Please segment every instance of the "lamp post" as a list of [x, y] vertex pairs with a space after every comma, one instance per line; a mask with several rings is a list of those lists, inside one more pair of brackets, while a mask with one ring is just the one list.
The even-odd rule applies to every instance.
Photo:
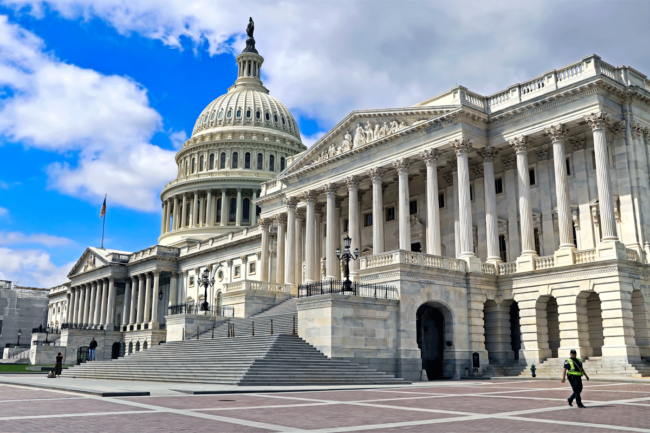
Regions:
[[[202, 276], [200, 280], [200, 285], [204, 286], [204, 301], [201, 305], [201, 311], [205, 311], [205, 312], [209, 311], [209, 304], [207, 300], [207, 293], [208, 287], [213, 288], [215, 281], [214, 277], [210, 278], [210, 273], [206, 267], [203, 272]], [[221, 267], [220, 264], [215, 273]]]
[[357, 260], [359, 256], [359, 250], [357, 247], [353, 253], [350, 252], [351, 240], [352, 240], [347, 234], [344, 240], [344, 249], [342, 254], [340, 249], [336, 249], [335, 253], [339, 261], [343, 262], [345, 266], [345, 279], [342, 285], [342, 292], [352, 291], [352, 283], [349, 278], [349, 262], [352, 260]]
[[22, 334], [21, 330], [19, 329], [18, 331], [17, 346], [20, 346], [20, 338]]

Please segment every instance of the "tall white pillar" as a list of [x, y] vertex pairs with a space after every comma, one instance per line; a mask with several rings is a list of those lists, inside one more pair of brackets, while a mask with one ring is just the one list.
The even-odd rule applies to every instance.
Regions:
[[158, 294], [159, 290], [160, 270], [154, 270], [153, 273], [152, 308], [151, 309], [151, 325], [150, 329], [157, 329], [158, 321], [158, 312], [159, 296]]
[[296, 262], [295, 258], [296, 248], [296, 230], [295, 232], [296, 224], [295, 225], [296, 217], [296, 209], [298, 201], [297, 197], [290, 197], [286, 199], [287, 210], [287, 231], [285, 253], [285, 276], [284, 280], [285, 284], [293, 285], [297, 284], [295, 278], [295, 268]]
[[136, 324], [140, 325], [143, 323], [145, 306], [145, 274], [139, 274], [138, 277], [139, 283], [138, 294], [138, 298], [137, 315]]
[[74, 323], [74, 310], [76, 298], [76, 292], [75, 288], [71, 288], [70, 293], [70, 299], [67, 308], [67, 312], [66, 323]]
[[557, 124], [545, 129], [545, 135], [550, 136], [553, 147], [556, 192], [558, 215], [558, 222], [560, 242], [560, 249], [576, 249], [573, 242], [572, 217], [570, 204], [569, 189], [566, 166], [566, 158], [564, 144], [568, 131], [564, 124]]
[[168, 206], [167, 205], [167, 201], [163, 201], [162, 203], [161, 222], [161, 235], [165, 234], [165, 223], [167, 219], [167, 210]]
[[326, 255], [326, 270], [325, 275], [326, 279], [338, 279], [336, 271], [338, 261], [335, 255], [335, 251], [337, 247], [337, 236], [335, 233], [335, 211], [336, 189], [336, 185], [332, 183], [328, 183], [323, 187], [326, 197]]
[[208, 189], [207, 193], [206, 208], [206, 217], [205, 215], [206, 221], [206, 226], [211, 227], [214, 225], [214, 218], [212, 214], [213, 210], [212, 195], [212, 189]]
[[[344, 199], [343, 197], [337, 197], [335, 200], [335, 216], [334, 220], [335, 228], [334, 232], [335, 242], [335, 247], [338, 248], [343, 249], [342, 240], [341, 222], [342, 216], [342, 206]], [[341, 264], [337, 257], [335, 268], [335, 279], [342, 280], [343, 278], [343, 274]]]
[[174, 197], [172, 224], [172, 231], [177, 230], [179, 227], [179, 202], [178, 197], [176, 194]]
[[409, 251], [411, 251], [410, 213], [409, 200], [408, 170], [410, 166], [409, 162], [405, 159], [399, 159], [393, 162], [394, 167], [398, 173], [398, 216], [399, 238], [399, 249]]
[[[259, 222], [260, 227], [262, 232], [261, 237], [261, 253], [260, 276], [260, 280], [264, 282], [269, 282], [269, 257], [270, 259], [269, 243], [270, 233], [269, 233], [272, 222], [269, 218], [262, 218]], [[222, 219], [223, 221], [223, 214]]]
[[115, 314], [116, 298], [116, 290], [113, 277], [109, 277], [108, 285], [108, 289], [106, 292], [106, 285], [105, 290], [107, 296], [106, 309], [104, 312], [102, 317], [106, 316], [105, 325], [106, 330], [112, 331], [113, 322]]
[[384, 243], [383, 216], [382, 175], [383, 173], [381, 168], [372, 168], [367, 171], [367, 173], [371, 179], [373, 193], [372, 212], [373, 254], [379, 254], [385, 251]]
[[144, 322], [140, 323], [146, 323], [150, 322], [151, 318], [152, 295], [151, 290], [151, 277], [149, 271], [145, 275], [146, 280], [145, 291], [145, 295], [144, 318]]
[[533, 220], [531, 200], [529, 170], [527, 153], [529, 145], [527, 136], [520, 136], [510, 141], [510, 145], [515, 149], [517, 160], [517, 168], [519, 195], [519, 206], [521, 230], [522, 255], [535, 256], [536, 252], [534, 243]]
[[316, 275], [316, 280], [320, 281], [322, 278], [321, 265], [322, 255], [322, 242], [323, 238], [322, 227], [322, 219], [324, 203], [315, 203], [314, 209], [315, 221], [314, 227], [315, 233], [314, 237], [315, 251], [315, 260], [314, 267]]
[[227, 207], [227, 191], [224, 187], [221, 191], [221, 220], [220, 225], [222, 226], [226, 226], [228, 222]]
[[83, 310], [84, 298], [85, 290], [83, 285], [77, 287], [77, 298], [75, 308], [75, 322], [78, 326], [83, 323]]
[[301, 208], [296, 210], [295, 230], [296, 236], [296, 243], [295, 264], [294, 268], [295, 272], [294, 280], [296, 285], [302, 284], [302, 274], [303, 252], [303, 244], [304, 240], [303, 235], [303, 222], [305, 218], [305, 210]]
[[484, 166], [484, 187], [485, 203], [486, 225], [487, 251], [487, 261], [495, 263], [501, 262], [498, 239], [498, 220], [496, 194], [494, 170], [494, 161], [500, 150], [489, 146], [479, 150], [478, 153], [483, 160]]
[[192, 204], [192, 210], [191, 223], [190, 227], [198, 227], [199, 225], [199, 194], [198, 190], [194, 192]]
[[183, 193], [182, 207], [181, 212], [182, 212], [181, 219], [181, 227], [179, 228], [185, 228], [187, 225], [187, 193]]
[[129, 325], [134, 325], [136, 322], [136, 308], [138, 284], [139, 279], [138, 276], [132, 276], [133, 282], [131, 291], [131, 295], [129, 309], [130, 309], [129, 320]]
[[241, 226], [242, 220], [242, 188], [237, 188], [236, 217], [236, 226]]
[[99, 324], [99, 318], [98, 313], [99, 315], [100, 308], [98, 308], [97, 303], [102, 299], [97, 296], [98, 286], [98, 282], [90, 282], [90, 292], [89, 315], [89, 324], [93, 326]]
[[109, 285], [106, 281], [102, 281], [103, 285], [102, 297], [101, 308], [101, 317], [100, 322], [102, 325], [106, 323], [107, 323], [106, 316], [107, 318], [107, 313], [109, 302], [109, 290], [110, 292]]
[[460, 258], [475, 257], [473, 249], [473, 231], [469, 173], [468, 154], [472, 148], [472, 144], [471, 140], [463, 139], [458, 139], [449, 143], [456, 151], [458, 170], [458, 190], [460, 247]]
[[426, 174], [427, 214], [427, 235], [426, 242], [427, 246], [426, 250], [428, 254], [439, 256], [441, 255], [440, 215], [439, 213], [438, 190], [438, 179], [437, 164], [439, 157], [438, 151], [431, 149], [421, 153], [422, 158], [425, 160], [426, 168]]
[[257, 214], [256, 210], [258, 205], [254, 202], [257, 198], [258, 190], [253, 188], [252, 193], [252, 198], [250, 208], [250, 214], [249, 219], [251, 223], [251, 227], [257, 224]]
[[315, 248], [315, 242], [314, 238], [315, 232], [315, 202], [316, 192], [311, 190], [304, 193], [304, 198], [306, 201], [306, 247], [305, 245], [306, 253], [306, 282], [314, 282], [316, 277], [314, 266], [316, 253]]
[[132, 279], [128, 277], [126, 279], [124, 298], [123, 304], [122, 321], [121, 325], [124, 326], [128, 325], [129, 321], [129, 313], [131, 301]]
[[607, 144], [605, 127], [609, 119], [609, 115], [603, 112], [598, 112], [584, 117], [592, 129], [593, 135], [596, 164], [597, 180], [602, 236], [602, 242], [614, 241], [618, 241], [616, 231], [614, 210], [608, 159]]
[[[351, 244], [350, 249], [353, 253], [356, 249], [360, 249], [359, 215], [358, 183], [359, 183], [357, 176], [347, 176], [346, 181], [348, 189], [348, 232], [351, 239]], [[354, 280], [358, 280], [358, 262], [354, 260], [349, 262], [350, 279]]]
[[285, 279], [284, 277], [285, 249], [285, 237], [287, 222], [287, 218], [286, 214], [280, 214], [275, 217], [278, 224], [276, 249], [277, 248], [276, 276], [276, 282], [280, 283], [284, 283]]
[[178, 281], [178, 272], [171, 271], [170, 276], [170, 293], [168, 307], [170, 307], [174, 305], [177, 305]]
[[83, 322], [86, 326], [91, 324], [90, 311], [90, 303], [91, 291], [92, 289], [91, 284], [86, 284], [85, 287], [85, 294], [84, 309]]

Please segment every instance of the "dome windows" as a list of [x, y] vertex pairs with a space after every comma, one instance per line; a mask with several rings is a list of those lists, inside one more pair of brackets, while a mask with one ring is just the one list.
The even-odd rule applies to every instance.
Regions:
[[248, 151], [246, 154], [245, 152], [245, 163], [244, 168], [246, 169], [250, 169], [251, 167], [251, 155]]
[[194, 173], [195, 173], [196, 167], [196, 159], [194, 158], [192, 158], [191, 163], [191, 172]]
[[278, 117], [277, 114], [274, 114], [274, 120], [277, 124], [278, 121]]
[[246, 112], [246, 118], [250, 119], [252, 115], [252, 113], [250, 109], [249, 108]]
[[232, 158], [232, 164], [231, 168], [235, 169], [238, 168], [238, 153], [236, 152], [234, 152]]
[[210, 154], [209, 163], [209, 170], [213, 170], [214, 168], [215, 156], [214, 154]]
[[218, 118], [220, 121], [223, 117], [223, 110], [220, 110], [219, 115], [218, 113]]
[[220, 169], [225, 169], [226, 167], [226, 153], [224, 152], [222, 152], [220, 156]]
[[262, 153], [258, 153], [257, 158], [257, 169], [259, 170], [263, 170], [263, 155]]
[[280, 171], [283, 171], [285, 168], [285, 159], [286, 158], [282, 157], [280, 159]]
[[285, 124], [285, 119], [283, 115], [281, 119], [282, 120], [282, 124], [285, 125], [286, 123]]
[[270, 115], [267, 111], [267, 113], [265, 113], [265, 119], [268, 121], [270, 121]]
[[271, 171], [275, 171], [274, 169], [274, 165], [275, 159], [274, 155], [270, 155], [269, 164], [269, 170]]
[[228, 119], [232, 118], [232, 110], [229, 109], [227, 113], [227, 117]]
[[258, 111], [256, 113], [256, 119], [259, 119], [257, 120], [261, 119], [261, 113], [262, 112]]
[[210, 118], [210, 121], [214, 121], [216, 114], [216, 112], [213, 112]]
[[240, 109], [238, 109], [236, 113], [236, 117], [239, 118], [241, 118], [242, 114], [242, 110]]
[[204, 157], [202, 154], [200, 157], [199, 171], [204, 171]]

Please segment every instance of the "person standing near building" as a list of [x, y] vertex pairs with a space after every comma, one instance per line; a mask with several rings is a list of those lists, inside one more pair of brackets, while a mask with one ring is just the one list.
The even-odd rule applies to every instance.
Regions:
[[96, 338], [93, 338], [89, 346], [89, 361], [95, 361], [95, 354], [96, 348], [98, 345], [95, 339]]
[[56, 357], [55, 367], [54, 370], [54, 374], [58, 379], [62, 373], [62, 368], [63, 358], [64, 358], [61, 352], [60, 351]]
[[572, 406], [574, 398], [579, 408], [586, 408], [582, 403], [581, 394], [583, 388], [582, 379], [583, 374], [589, 382], [589, 378], [583, 368], [582, 360], [577, 357], [576, 350], [572, 349], [570, 352], [570, 358], [565, 361], [564, 366], [561, 383], [565, 383], [566, 376], [568, 375], [569, 382], [573, 390], [573, 394], [568, 399], [569, 406]]

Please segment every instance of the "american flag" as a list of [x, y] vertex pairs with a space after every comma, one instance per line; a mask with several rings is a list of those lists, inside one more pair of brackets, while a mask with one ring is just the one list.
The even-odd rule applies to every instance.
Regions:
[[105, 216], [106, 212], [106, 195], [102, 206], [100, 212], [100, 218]]

